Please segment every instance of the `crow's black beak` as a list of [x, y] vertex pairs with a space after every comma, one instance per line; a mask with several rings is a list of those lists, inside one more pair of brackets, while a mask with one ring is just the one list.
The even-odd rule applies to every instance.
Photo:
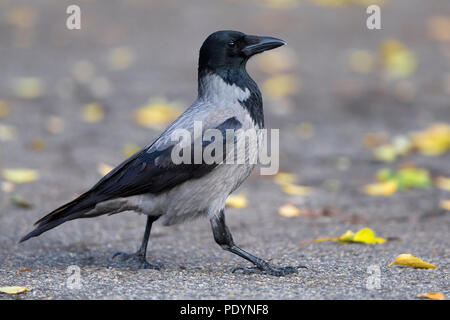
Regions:
[[260, 53], [264, 51], [271, 50], [286, 44], [283, 40], [271, 37], [248, 36], [246, 36], [245, 39], [247, 44], [242, 51], [247, 57], [249, 57], [255, 54]]

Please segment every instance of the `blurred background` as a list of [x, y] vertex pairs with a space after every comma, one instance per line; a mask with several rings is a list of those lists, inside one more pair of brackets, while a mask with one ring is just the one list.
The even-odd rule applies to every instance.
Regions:
[[[285, 40], [289, 45], [256, 57], [249, 62], [248, 69], [263, 93], [267, 128], [280, 128], [280, 175], [273, 177], [252, 176], [229, 202], [230, 223], [236, 230], [236, 237], [265, 256], [281, 254], [279, 247], [288, 242], [287, 254], [301, 249], [306, 256], [323, 259], [334, 252], [333, 244], [305, 244], [300, 242], [326, 236], [338, 236], [348, 230], [369, 227], [378, 235], [398, 240], [383, 245], [389, 254], [382, 258], [368, 254], [372, 259], [388, 259], [410, 248], [448, 266], [450, 187], [450, 2], [446, 0], [227, 0], [217, 1], [197, 0], [188, 2], [168, 0], [48, 1], [0, 1], [0, 249], [11, 258], [0, 262], [5, 270], [41, 261], [51, 248], [57, 258], [45, 264], [79, 262], [69, 252], [84, 256], [83, 264], [107, 265], [114, 248], [134, 250], [139, 241], [143, 220], [135, 215], [71, 222], [17, 248], [17, 241], [39, 217], [89, 188], [113, 167], [148, 143], [196, 98], [198, 51], [204, 39], [212, 32], [223, 29], [234, 29], [250, 34], [273, 36]], [[204, 221], [177, 227], [178, 233], [156, 226], [156, 234], [168, 239], [155, 249], [155, 255], [166, 264], [199, 264], [211, 249], [213, 259], [235, 259], [226, 256], [213, 244], [208, 225]], [[204, 246], [203, 253], [164, 251], [168, 244], [191, 237], [192, 228], [202, 230], [192, 250]], [[368, 30], [366, 9], [371, 3], [381, 6], [381, 30]], [[66, 7], [75, 3], [81, 7], [81, 30], [68, 30]], [[257, 248], [258, 238], [266, 240]]]

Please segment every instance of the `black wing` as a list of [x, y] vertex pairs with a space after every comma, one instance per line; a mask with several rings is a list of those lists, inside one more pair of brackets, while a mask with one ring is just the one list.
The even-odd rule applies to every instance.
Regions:
[[[209, 164], [204, 163], [196, 164], [183, 164], [174, 164], [171, 157], [172, 151], [175, 145], [172, 145], [163, 150], [152, 150], [152, 146], [147, 147], [134, 155], [119, 165], [99, 181], [94, 187], [71, 202], [66, 204], [47, 215], [36, 222], [37, 228], [23, 238], [21, 241], [25, 241], [31, 237], [36, 236], [66, 221], [78, 218], [82, 218], [84, 213], [94, 208], [97, 203], [117, 198], [149, 193], [156, 194], [170, 189], [190, 179], [200, 178], [213, 170], [219, 164], [215, 163]], [[243, 125], [234, 117], [228, 119], [214, 129], [220, 130], [224, 138], [228, 129], [239, 130]], [[203, 142], [203, 148], [213, 142], [211, 141]], [[226, 142], [224, 139], [224, 149]]]

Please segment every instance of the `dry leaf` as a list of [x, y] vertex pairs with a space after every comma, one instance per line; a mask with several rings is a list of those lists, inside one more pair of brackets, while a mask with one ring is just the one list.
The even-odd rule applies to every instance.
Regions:
[[425, 262], [419, 258], [414, 256], [410, 254], [401, 254], [395, 258], [393, 262], [389, 264], [389, 266], [394, 265], [398, 265], [407, 266], [415, 268], [433, 269], [438, 267], [434, 265], [426, 262]]
[[363, 136], [363, 143], [365, 147], [370, 148], [375, 148], [380, 146], [384, 144], [388, 141], [388, 135], [385, 133], [369, 133]]
[[287, 194], [292, 195], [307, 195], [311, 194], [313, 189], [310, 187], [303, 186], [292, 184], [285, 184], [281, 186], [282, 191]]
[[436, 16], [429, 18], [427, 22], [429, 34], [431, 35], [431, 37], [438, 41], [443, 42], [450, 42], [450, 16]]
[[35, 77], [20, 77], [22, 78], [17, 78], [13, 80], [13, 90], [16, 96], [21, 98], [28, 99], [32, 99], [40, 97], [43, 93], [44, 85], [40, 79]]
[[10, 112], [10, 108], [9, 104], [5, 101], [0, 100], [0, 118], [3, 118], [7, 116]]
[[263, 89], [266, 94], [270, 97], [275, 98], [282, 98], [286, 96], [297, 92], [300, 85], [300, 80], [292, 75], [279, 75], [272, 77], [267, 80], [263, 83]]
[[389, 76], [393, 78], [402, 78], [407, 77], [414, 73], [417, 66], [417, 59], [414, 53], [413, 53], [402, 43], [398, 41], [390, 39], [392, 40], [387, 40], [382, 43], [379, 49], [383, 65]]
[[450, 211], [450, 200], [441, 200], [440, 203], [440, 207], [445, 210]]
[[280, 215], [284, 217], [295, 217], [300, 215], [300, 210], [294, 206], [290, 204], [286, 204], [279, 208], [278, 212], [279, 214]]
[[423, 154], [432, 156], [435, 155], [439, 155], [449, 151], [450, 149], [450, 125], [443, 123], [438, 123], [431, 126], [423, 131], [415, 133], [411, 136], [414, 147], [418, 149]]
[[37, 170], [27, 169], [4, 169], [1, 171], [4, 179], [10, 182], [18, 184], [24, 183], [28, 183], [34, 181], [38, 179], [39, 175]]
[[339, 237], [325, 238], [319, 238], [313, 241], [316, 242], [332, 241], [335, 242], [348, 243], [352, 242], [370, 244], [381, 244], [387, 241], [385, 238], [376, 237], [375, 233], [372, 229], [368, 228], [363, 228], [355, 233], [350, 230], [348, 230], [343, 234]]
[[364, 187], [364, 193], [375, 196], [389, 196], [393, 194], [397, 191], [398, 185], [397, 181], [393, 180], [388, 181], [370, 184]]
[[83, 106], [82, 113], [82, 117], [85, 122], [94, 123], [98, 122], [102, 120], [104, 116], [104, 112], [102, 107], [99, 104], [95, 103], [91, 103]]
[[416, 296], [423, 298], [425, 298], [435, 300], [445, 300], [445, 297], [443, 293], [441, 292], [429, 292], [425, 294], [419, 294]]
[[278, 172], [273, 178], [275, 183], [281, 185], [293, 184], [296, 180], [297, 178], [295, 174], [284, 172]]
[[147, 105], [137, 109], [135, 112], [135, 120], [138, 125], [149, 127], [159, 128], [168, 124], [177, 118], [181, 112], [179, 108], [176, 104], [172, 104], [167, 102], [163, 100], [154, 100]]
[[100, 163], [97, 168], [97, 171], [103, 176], [107, 175], [110, 171], [114, 169], [114, 167], [104, 163]]
[[0, 141], [9, 141], [14, 140], [15, 136], [16, 136], [16, 132], [15, 128], [11, 126], [5, 125], [0, 124]]
[[450, 191], [450, 178], [446, 177], [437, 177], [435, 180], [435, 182], [436, 186], [443, 190]]
[[247, 205], [247, 199], [245, 195], [243, 194], [240, 194], [236, 195], [229, 195], [227, 199], [226, 200], [225, 204], [227, 207], [240, 208], [245, 208]]
[[29, 289], [25, 287], [13, 286], [9, 286], [5, 287], [0, 287], [0, 293], [13, 294], [18, 294], [23, 293], [29, 291]]

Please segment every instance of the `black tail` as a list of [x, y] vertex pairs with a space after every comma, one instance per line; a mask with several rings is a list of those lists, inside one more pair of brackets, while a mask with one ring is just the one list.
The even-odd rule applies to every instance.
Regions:
[[23, 237], [20, 241], [20, 243], [37, 236], [67, 221], [74, 220], [72, 219], [82, 218], [84, 213], [94, 208], [96, 204], [99, 200], [99, 198], [92, 195], [91, 193], [87, 192], [76, 199], [64, 205], [53, 211], [36, 222], [37, 227], [32, 231]]

